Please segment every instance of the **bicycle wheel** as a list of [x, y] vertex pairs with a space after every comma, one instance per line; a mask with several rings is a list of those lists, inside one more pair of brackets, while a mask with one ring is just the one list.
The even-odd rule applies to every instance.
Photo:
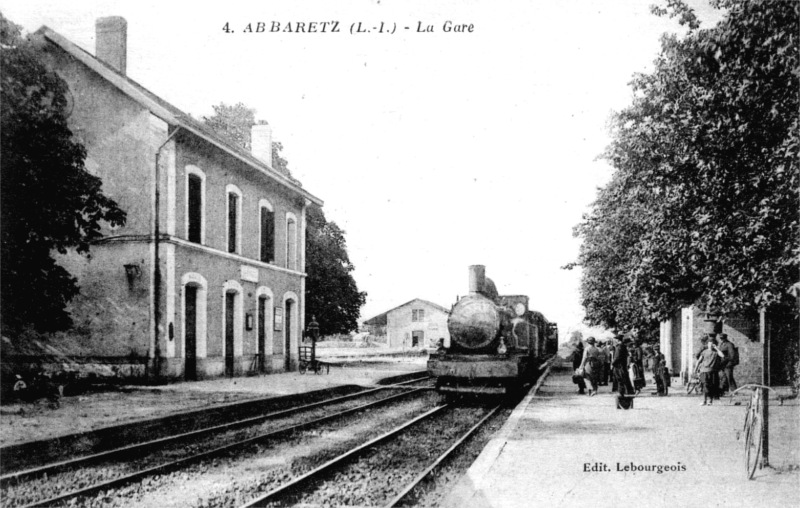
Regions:
[[753, 398], [754, 404], [754, 413], [761, 417], [762, 411], [762, 406], [763, 402], [762, 389], [758, 388], [754, 390]]
[[754, 413], [751, 417], [750, 424], [746, 430], [745, 449], [745, 461], [746, 473], [748, 480], [753, 478], [756, 469], [760, 461], [760, 457], [762, 441], [762, 421], [759, 415]]
[[746, 441], [747, 431], [751, 421], [751, 416], [753, 413], [753, 405], [754, 399], [751, 395], [746, 409], [744, 423], [741, 431], [737, 432], [737, 441], [741, 437], [745, 437], [744, 441], [746, 446]]

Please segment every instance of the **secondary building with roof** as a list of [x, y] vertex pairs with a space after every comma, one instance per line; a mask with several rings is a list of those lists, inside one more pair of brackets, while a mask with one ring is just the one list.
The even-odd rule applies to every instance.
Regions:
[[380, 336], [386, 336], [388, 346], [392, 347], [423, 348], [436, 348], [440, 339], [445, 340], [445, 345], [449, 345], [450, 338], [447, 326], [447, 322], [450, 312], [445, 307], [423, 299], [416, 298], [364, 321], [364, 323], [371, 335]]
[[252, 127], [252, 154], [238, 147], [126, 76], [127, 23], [120, 17], [97, 20], [95, 56], [45, 26], [34, 34], [46, 64], [68, 83], [72, 102], [68, 125], [87, 151], [85, 169], [103, 180], [103, 192], [120, 204], [128, 216], [125, 226], [104, 229], [105, 237], [92, 246], [90, 257], [70, 253], [57, 259], [77, 279], [82, 292], [69, 304], [75, 327], [69, 334], [78, 337], [83, 352], [89, 351], [94, 362], [112, 364], [127, 377], [193, 379], [290, 370], [297, 367], [299, 338], [304, 327], [306, 209], [310, 204], [323, 205], [287, 173], [277, 170], [271, 160], [271, 130], [267, 124]]
[[792, 312], [786, 313], [778, 309], [734, 315], [721, 315], [704, 311], [696, 304], [675, 310], [670, 318], [661, 322], [659, 340], [661, 351], [665, 356], [667, 366], [674, 375], [679, 375], [682, 383], [688, 383], [696, 373], [698, 351], [703, 349], [702, 340], [710, 335], [725, 334], [737, 349], [739, 363], [734, 370], [734, 377], [740, 387], [748, 383], [762, 383], [766, 376], [774, 384], [790, 383], [791, 375], [787, 369], [795, 368], [796, 357], [794, 351], [798, 330], [797, 318]]

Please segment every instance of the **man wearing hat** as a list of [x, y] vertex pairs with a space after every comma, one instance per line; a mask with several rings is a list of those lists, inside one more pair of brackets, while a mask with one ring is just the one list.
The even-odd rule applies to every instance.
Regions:
[[656, 394], [660, 396], [668, 395], [664, 377], [665, 363], [665, 356], [661, 353], [659, 344], [655, 344], [653, 347], [653, 353], [650, 357], [653, 367], [654, 378], [656, 385]]
[[627, 367], [628, 361], [628, 352], [626, 344], [624, 344], [622, 335], [618, 335], [615, 339], [612, 364], [613, 373], [615, 377], [620, 396], [632, 396], [634, 392], [628, 373]]
[[[577, 337], [577, 342], [571, 356], [573, 372], [577, 370], [582, 363], [584, 351], [583, 342]], [[576, 372], [573, 376], [573, 383], [578, 385], [578, 394], [585, 394], [585, 387], [584, 378]]]

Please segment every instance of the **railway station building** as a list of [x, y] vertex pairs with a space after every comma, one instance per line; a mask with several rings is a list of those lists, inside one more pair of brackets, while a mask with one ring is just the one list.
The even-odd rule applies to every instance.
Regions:
[[451, 342], [447, 326], [447, 322], [450, 312], [444, 307], [426, 300], [416, 298], [412, 300], [366, 320], [364, 324], [371, 335], [379, 336], [385, 336], [389, 347], [420, 348], [436, 348], [440, 339], [444, 339], [446, 346]]
[[[305, 256], [306, 209], [311, 203], [321, 206], [322, 201], [304, 189], [297, 180], [273, 167], [271, 131], [267, 124], [252, 127], [252, 153], [233, 144], [126, 76], [127, 24], [121, 17], [97, 19], [95, 55], [45, 26], [34, 34], [47, 66], [57, 72], [68, 84], [72, 100], [69, 127], [87, 151], [85, 169], [102, 180], [104, 193], [118, 202], [128, 215], [125, 226], [103, 230], [104, 238], [92, 246], [89, 257], [70, 253], [57, 259], [78, 281], [81, 292], [70, 304], [74, 330], [50, 340], [72, 361], [104, 365], [120, 377], [151, 380], [196, 379], [285, 371], [297, 368], [299, 339], [304, 328]], [[79, 353], [65, 345], [80, 344]]]

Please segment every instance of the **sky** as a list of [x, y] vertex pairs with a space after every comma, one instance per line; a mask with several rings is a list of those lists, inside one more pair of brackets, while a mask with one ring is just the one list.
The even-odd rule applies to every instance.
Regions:
[[[467, 291], [468, 265], [483, 264], [501, 294], [528, 294], [531, 307], [558, 324], [564, 338], [570, 330], [583, 328], [584, 313], [579, 301], [580, 269], [564, 270], [560, 267], [577, 260], [580, 243], [572, 231], [589, 209], [599, 187], [609, 181], [613, 169], [599, 157], [609, 142], [608, 120], [631, 102], [630, 81], [635, 72], [649, 72], [659, 50], [661, 33], [684, 31], [674, 19], [652, 16], [649, 6], [659, 0], [522, 0], [400, 1], [390, 0], [181, 2], [102, 0], [4, 0], [0, 12], [31, 33], [44, 24], [94, 54], [94, 24], [97, 17], [120, 15], [128, 21], [127, 75], [196, 119], [212, 113], [212, 105], [244, 103], [272, 125], [274, 140], [281, 142], [292, 173], [307, 190], [323, 200], [326, 217], [344, 229], [357, 286], [368, 294], [362, 321], [418, 297], [448, 307]], [[704, 0], [690, 0], [706, 26], [712, 26], [722, 16]], [[317, 33], [296, 32], [298, 22], [317, 22]], [[446, 22], [465, 28], [462, 32], [444, 31]]]

